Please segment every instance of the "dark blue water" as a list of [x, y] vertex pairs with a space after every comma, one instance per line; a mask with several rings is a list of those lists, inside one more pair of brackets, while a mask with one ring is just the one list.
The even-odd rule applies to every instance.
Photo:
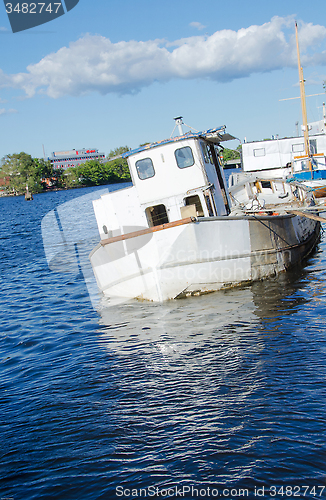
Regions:
[[[102, 188], [36, 195], [29, 203], [21, 197], [0, 199], [1, 304], [0, 313], [0, 408], [1, 430], [0, 468], [0, 499], [50, 499], [85, 500], [127, 498], [326, 498], [326, 326], [325, 244], [323, 240], [305, 266], [252, 286], [161, 304], [132, 302], [114, 305], [98, 300], [81, 250], [85, 240], [94, 238], [94, 228], [85, 215], [85, 208]], [[61, 249], [53, 258], [44, 252], [45, 233], [57, 220], [61, 233], [66, 225], [73, 236], [70, 243], [76, 250], [76, 266], [65, 273]], [[78, 226], [78, 197], [84, 197], [81, 213], [84, 225]]]

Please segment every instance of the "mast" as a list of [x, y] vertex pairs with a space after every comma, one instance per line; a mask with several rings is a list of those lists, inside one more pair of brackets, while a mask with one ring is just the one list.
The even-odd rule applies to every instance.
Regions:
[[297, 22], [295, 22], [296, 42], [297, 50], [298, 68], [299, 74], [300, 92], [302, 112], [303, 127], [304, 135], [305, 154], [309, 159], [309, 168], [312, 172], [312, 166], [310, 158], [310, 152], [309, 135], [307, 119], [306, 102], [305, 89], [304, 82], [303, 71], [300, 60], [300, 56], [298, 36], [298, 29]]
[[175, 126], [178, 126], [178, 131], [181, 137], [182, 134], [183, 136], [183, 127], [182, 129], [183, 122], [182, 118], [184, 117], [180, 116], [175, 118], [174, 117], [175, 122]]

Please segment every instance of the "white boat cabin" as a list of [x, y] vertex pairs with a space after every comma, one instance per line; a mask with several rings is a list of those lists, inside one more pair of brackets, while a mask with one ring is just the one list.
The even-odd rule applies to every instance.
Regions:
[[191, 217], [227, 216], [231, 210], [231, 202], [219, 156], [219, 146], [221, 142], [235, 138], [225, 132], [225, 126], [218, 128], [196, 133], [191, 132], [156, 143], [146, 145], [135, 150], [124, 153], [123, 157], [127, 157], [132, 180], [134, 186], [107, 194], [94, 202], [94, 207], [100, 234], [102, 239], [127, 233], [138, 228], [151, 227], [172, 222]]
[[[242, 146], [242, 158], [243, 170], [246, 172], [251, 172], [274, 171], [274, 176], [283, 177], [303, 171], [308, 170], [305, 154], [304, 137], [292, 137], [245, 143]], [[325, 156], [326, 150], [326, 133], [321, 133], [309, 136], [310, 150], [313, 160], [312, 168], [315, 170], [326, 170]]]

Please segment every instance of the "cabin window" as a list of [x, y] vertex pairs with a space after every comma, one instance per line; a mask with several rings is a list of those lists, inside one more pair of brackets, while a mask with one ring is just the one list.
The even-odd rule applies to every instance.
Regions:
[[142, 180], [153, 177], [155, 173], [154, 167], [151, 158], [144, 158], [146, 159], [137, 160], [135, 164], [138, 175], [138, 177]]
[[313, 139], [309, 141], [310, 145], [310, 150], [311, 154], [317, 154], [317, 143], [316, 139]]
[[272, 189], [272, 186], [270, 181], [261, 181], [261, 184], [262, 188], [267, 189]]
[[202, 152], [204, 158], [204, 162], [207, 164], [211, 163], [212, 165], [213, 163], [213, 162], [212, 158], [211, 153], [206, 143], [201, 142], [201, 146]]
[[161, 204], [159, 205], [153, 206], [146, 208], [145, 212], [150, 227], [157, 226], [163, 224], [170, 222], [169, 221], [165, 205]]
[[198, 195], [194, 195], [186, 198], [184, 200], [186, 206], [190, 205], [194, 205], [196, 209], [196, 212], [197, 216], [204, 216], [204, 213], [200, 199]]
[[292, 147], [292, 152], [296, 153], [300, 152], [304, 152], [305, 151], [304, 144], [305, 143], [302, 143], [298, 144], [293, 144]]
[[192, 149], [188, 146], [175, 150], [175, 156], [177, 164], [180, 169], [189, 167], [193, 165], [194, 163], [194, 159], [192, 151]]
[[[304, 171], [309, 170], [309, 162], [308, 164], [307, 160], [302, 160], [299, 162], [295, 162], [295, 171]], [[313, 166], [312, 164], [313, 168], [315, 168], [314, 165]], [[299, 169], [298, 167], [299, 165]]]
[[257, 149], [254, 149], [253, 152], [255, 157], [259, 157], [264, 156], [266, 155], [265, 148], [261, 148]]

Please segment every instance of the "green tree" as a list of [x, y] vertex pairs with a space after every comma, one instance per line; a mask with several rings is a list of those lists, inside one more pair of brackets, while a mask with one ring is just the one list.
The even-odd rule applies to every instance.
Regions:
[[46, 184], [45, 179], [50, 178], [50, 179], [54, 177], [53, 166], [49, 160], [34, 158], [33, 161], [33, 167], [31, 171], [30, 177], [31, 181], [29, 186], [29, 190], [36, 192], [40, 192], [46, 189]]
[[0, 177], [8, 179], [9, 184], [7, 188], [7, 191], [17, 194], [23, 194], [26, 190], [26, 186], [31, 193], [35, 193], [43, 191], [45, 188], [45, 183], [41, 180], [53, 176], [53, 169], [51, 163], [43, 159], [34, 159], [28, 154], [24, 152], [6, 155], [1, 162], [0, 173]]
[[124, 153], [129, 151], [131, 149], [127, 146], [120, 146], [122, 147], [118, 147], [113, 150], [111, 150], [107, 157], [109, 159], [116, 158], [114, 157], [120, 156]]
[[127, 160], [122, 158], [118, 158], [116, 159], [111, 161], [107, 163], [107, 165], [111, 173], [112, 178], [112, 182], [127, 182], [131, 180], [131, 177], [129, 169]]
[[89, 160], [82, 164], [79, 168], [80, 177], [82, 184], [87, 186], [107, 184], [113, 182], [115, 182], [108, 164], [102, 163], [98, 160]]
[[34, 162], [35, 174], [41, 178], [47, 178], [52, 177], [54, 173], [53, 171], [53, 167], [50, 161], [49, 160], [34, 158], [33, 161]]
[[239, 145], [236, 150], [234, 150], [226, 148], [223, 149], [223, 158], [224, 162], [231, 160], [240, 158], [241, 156], [241, 145]]
[[60, 168], [55, 168], [57, 169], [53, 169], [52, 177], [55, 186], [60, 189], [65, 187], [64, 169]]
[[80, 178], [81, 172], [81, 170], [79, 166], [75, 167], [70, 167], [65, 170], [61, 170], [61, 174], [59, 179], [59, 187], [62, 187], [68, 189], [82, 186], [82, 183]]
[[2, 178], [7, 178], [9, 182], [8, 190], [16, 194], [21, 194], [26, 191], [26, 185], [32, 193], [34, 185], [34, 174], [35, 168], [33, 160], [31, 156], [23, 152], [17, 154], [8, 155], [3, 158], [1, 164], [1, 170], [0, 174]]
[[107, 158], [109, 161], [105, 164], [110, 167], [111, 175], [112, 173], [112, 178], [111, 182], [127, 182], [131, 180], [131, 178], [127, 160], [121, 157], [122, 154], [127, 152], [131, 149], [127, 146], [122, 146], [110, 151]]

